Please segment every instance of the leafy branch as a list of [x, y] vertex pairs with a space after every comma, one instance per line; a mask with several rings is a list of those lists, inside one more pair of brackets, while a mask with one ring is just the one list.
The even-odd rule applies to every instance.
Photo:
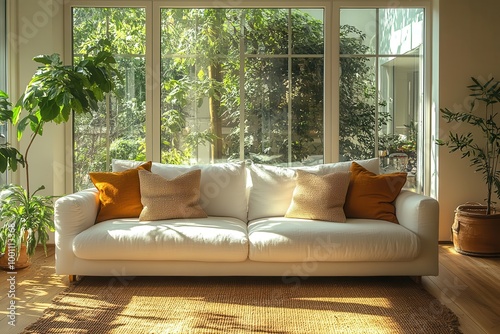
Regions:
[[[470, 158], [471, 166], [478, 172], [482, 173], [485, 182], [487, 187], [487, 196], [486, 200], [487, 214], [491, 214], [492, 208], [492, 194], [494, 189], [497, 196], [500, 197], [500, 173], [498, 169], [498, 165], [500, 154], [500, 129], [497, 123], [497, 113], [494, 109], [495, 104], [500, 102], [500, 81], [495, 81], [493, 77], [483, 84], [477, 79], [472, 77], [473, 84], [468, 86], [472, 93], [469, 96], [473, 98], [468, 112], [454, 112], [446, 108], [440, 109], [442, 117], [447, 123], [455, 122], [468, 124], [479, 129], [483, 135], [483, 141], [479, 141], [472, 132], [461, 134], [450, 131], [447, 140], [437, 139], [436, 144], [447, 146], [451, 152], [461, 152], [461, 158]], [[482, 104], [485, 108], [481, 110], [483, 114], [479, 115], [473, 114], [478, 104]]]
[[101, 40], [95, 46], [88, 49], [82, 60], [75, 65], [64, 65], [58, 54], [36, 56], [33, 60], [41, 65], [31, 79], [22, 95], [12, 109], [6, 93], [0, 90], [0, 121], [6, 122], [10, 121], [13, 125], [17, 125], [17, 139], [20, 140], [28, 126], [32, 131], [30, 140], [23, 155], [8, 143], [2, 145], [0, 151], [0, 173], [8, 169], [17, 170], [17, 165], [21, 164], [25, 169], [28, 195], [30, 194], [28, 154], [36, 137], [43, 134], [44, 125], [49, 122], [60, 124], [68, 121], [72, 111], [77, 114], [88, 113], [98, 110], [98, 102], [104, 100], [106, 93], [115, 92], [115, 78], [121, 78], [114, 65], [116, 62], [112, 54], [109, 50], [111, 45], [108, 40]]

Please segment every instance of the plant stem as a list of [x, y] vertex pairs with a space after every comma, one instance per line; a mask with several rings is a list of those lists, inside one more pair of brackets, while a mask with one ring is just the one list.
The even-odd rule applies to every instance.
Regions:
[[[486, 150], [485, 154], [486, 154], [485, 160], [487, 169], [486, 170], [487, 194], [487, 198], [486, 202], [487, 206], [486, 210], [486, 214], [489, 215], [491, 211], [491, 201], [492, 181], [493, 183], [491, 172], [491, 165], [492, 161], [488, 158], [490, 155], [490, 144], [489, 139], [491, 136], [492, 129], [490, 124], [489, 126], [489, 108], [490, 106], [488, 102], [486, 105], [485, 111], [486, 143]], [[490, 107], [493, 108], [493, 106]], [[482, 93], [485, 94], [487, 93]]]
[[29, 199], [31, 195], [30, 190], [29, 171], [28, 154], [28, 153], [33, 143], [35, 138], [38, 134], [38, 132], [42, 126], [42, 122], [38, 122], [36, 129], [31, 136], [31, 138], [24, 155], [25, 168], [26, 180], [26, 188], [28, 199]]

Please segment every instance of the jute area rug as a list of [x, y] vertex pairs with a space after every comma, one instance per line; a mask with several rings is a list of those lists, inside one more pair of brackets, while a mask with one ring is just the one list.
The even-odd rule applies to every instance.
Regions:
[[326, 278], [232, 277], [83, 277], [81, 281], [71, 285], [57, 297], [39, 320], [25, 329], [24, 333], [229, 333], [424, 333], [460, 333], [456, 316], [418, 284], [406, 277], [330, 277]]

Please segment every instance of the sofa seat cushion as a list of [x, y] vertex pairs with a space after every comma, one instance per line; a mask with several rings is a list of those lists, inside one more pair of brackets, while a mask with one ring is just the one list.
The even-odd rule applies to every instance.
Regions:
[[368, 261], [406, 261], [414, 259], [419, 255], [420, 248], [418, 236], [404, 227], [387, 221], [360, 219], [347, 219], [346, 223], [340, 223], [292, 218], [275, 217], [253, 220], [248, 224], [249, 246], [249, 259], [254, 261], [273, 262], [332, 262], [341, 261], [345, 262]]
[[91, 260], [169, 260], [231, 262], [243, 261], [247, 259], [248, 253], [247, 224], [237, 218], [211, 217], [206, 218], [177, 219], [152, 221], [138, 221], [138, 219], [123, 219], [109, 220], [95, 225], [83, 231], [74, 238], [73, 245], [73, 252], [79, 258]]

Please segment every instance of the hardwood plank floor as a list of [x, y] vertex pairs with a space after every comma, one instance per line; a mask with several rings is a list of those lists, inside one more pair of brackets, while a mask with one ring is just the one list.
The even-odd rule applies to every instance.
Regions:
[[[500, 333], [500, 258], [482, 258], [470, 257], [458, 254], [454, 251], [452, 245], [442, 244], [440, 248], [440, 272], [439, 276], [422, 277], [422, 283], [425, 288], [458, 316], [461, 324], [461, 329], [464, 334]], [[2, 333], [14, 334], [22, 332], [24, 328], [42, 315], [44, 310], [49, 307], [52, 299], [66, 288], [69, 284], [67, 276], [59, 276], [54, 273], [54, 245], [48, 247], [48, 257], [44, 256], [43, 249], [38, 249], [31, 267], [19, 271], [15, 274], [10, 275], [5, 271], [0, 271], [0, 328]], [[8, 307], [13, 300], [15, 304], [15, 326], [10, 325], [9, 311]], [[15, 298], [9, 296], [10, 285], [8, 279], [15, 276]]]
[[[0, 328], [2, 333], [20, 333], [28, 325], [34, 322], [42, 315], [44, 310], [49, 307], [53, 298], [67, 287], [69, 282], [67, 277], [56, 275], [54, 266], [55, 260], [55, 253], [53, 245], [49, 245], [46, 258], [42, 247], [37, 248], [31, 267], [19, 270], [14, 274], [10, 274], [6, 271], [0, 270]], [[16, 313], [15, 317], [9, 317], [10, 313], [9, 307], [12, 302], [15, 302], [15, 309]], [[12, 289], [8, 279], [14, 277], [15, 279], [15, 285]], [[15, 297], [8, 294], [15, 292]]]
[[500, 333], [500, 258], [483, 258], [461, 255], [456, 252], [451, 244], [441, 244], [439, 254], [439, 267], [440, 271], [438, 276], [423, 277], [422, 282], [423, 286], [459, 317], [461, 328], [464, 334]]

